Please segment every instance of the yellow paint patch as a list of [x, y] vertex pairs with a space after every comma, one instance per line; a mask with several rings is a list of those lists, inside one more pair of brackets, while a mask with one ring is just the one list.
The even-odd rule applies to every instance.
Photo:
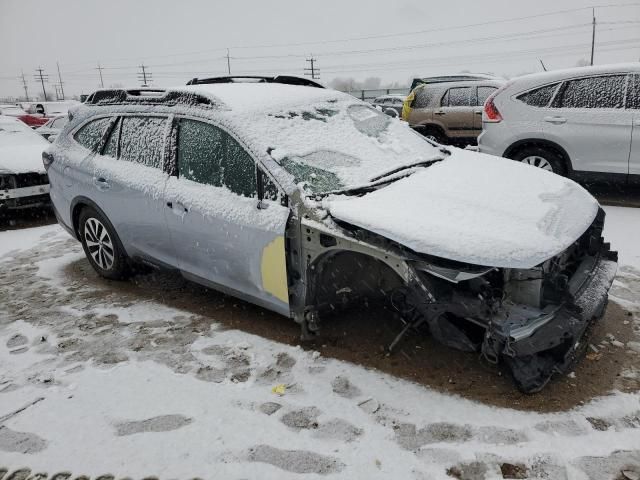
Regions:
[[288, 304], [288, 290], [286, 270], [285, 248], [283, 236], [279, 236], [266, 246], [263, 250], [262, 254], [261, 267], [262, 285], [264, 290], [270, 293], [277, 298]]

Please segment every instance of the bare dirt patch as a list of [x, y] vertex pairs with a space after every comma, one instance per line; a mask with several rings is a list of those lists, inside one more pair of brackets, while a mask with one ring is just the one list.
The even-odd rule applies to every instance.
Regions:
[[430, 387], [443, 392], [451, 393], [492, 405], [540, 412], [563, 411], [616, 389], [627, 392], [640, 390], [639, 378], [627, 378], [622, 375], [625, 370], [640, 370], [640, 356], [612, 344], [611, 337], [624, 344], [635, 339], [631, 313], [611, 301], [604, 317], [593, 329], [589, 342], [599, 351], [590, 353], [575, 366], [574, 375], [557, 377], [540, 393], [532, 395], [521, 394], [515, 387], [506, 369], [484, 363], [477, 354], [460, 352], [443, 346], [428, 336], [413, 335], [406, 338], [397, 352], [392, 355], [387, 354], [385, 347], [389, 345], [401, 327], [393, 312], [383, 306], [377, 306], [340, 313], [326, 319], [323, 324], [322, 337], [313, 342], [300, 343], [298, 326], [292, 320], [185, 280], [178, 273], [160, 272], [137, 276], [126, 282], [107, 281], [98, 277], [84, 258], [68, 266], [66, 273], [71, 280], [96, 286], [96, 296], [103, 295], [98, 290], [106, 287], [131, 301], [151, 300], [198, 315], [196, 323], [206, 322], [207, 317], [227, 328], [238, 329], [283, 343], [320, 351], [323, 356], [335, 358], [374, 368]]

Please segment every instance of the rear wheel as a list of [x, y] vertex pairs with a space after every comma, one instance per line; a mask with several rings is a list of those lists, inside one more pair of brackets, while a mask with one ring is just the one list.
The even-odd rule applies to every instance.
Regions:
[[98, 274], [109, 279], [123, 279], [128, 277], [130, 270], [127, 256], [110, 222], [100, 213], [90, 207], [85, 207], [82, 211], [79, 218], [79, 232], [84, 251], [89, 261]]
[[428, 127], [421, 130], [420, 131], [424, 137], [434, 142], [441, 144], [447, 144], [447, 137], [439, 130], [436, 128]]
[[563, 159], [559, 154], [552, 150], [547, 148], [535, 146], [531, 146], [518, 151], [512, 158], [525, 164], [561, 175], [566, 175], [566, 167]]

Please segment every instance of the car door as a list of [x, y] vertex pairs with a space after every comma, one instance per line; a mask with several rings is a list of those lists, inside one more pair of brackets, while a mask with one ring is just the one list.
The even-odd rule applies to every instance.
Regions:
[[444, 95], [441, 100], [441, 107], [434, 111], [434, 120], [442, 124], [448, 137], [472, 137], [477, 135], [474, 130], [474, 120], [473, 103], [475, 103], [475, 87], [451, 87]]
[[581, 171], [627, 174], [629, 167], [629, 158], [632, 124], [632, 114], [624, 106], [625, 91], [628, 76], [624, 74], [594, 76], [567, 80], [560, 87], [543, 121], [543, 130], [546, 137], [564, 148], [570, 159], [574, 170]]
[[488, 97], [496, 91], [498, 87], [490, 86], [477, 86], [476, 89], [475, 108], [473, 109], [474, 113], [474, 125], [475, 135], [479, 135], [481, 132], [483, 127], [482, 120], [482, 116], [484, 104]]
[[96, 192], [101, 192], [104, 200], [99, 204], [109, 218], [129, 255], [142, 257], [160, 264], [177, 267], [168, 227], [165, 221], [164, 192], [168, 176], [164, 170], [165, 158], [165, 138], [168, 132], [169, 122], [167, 116], [143, 115], [126, 115], [120, 117], [112, 129], [101, 153], [95, 160], [93, 181]]
[[627, 95], [627, 107], [632, 117], [632, 137], [629, 161], [629, 174], [638, 176], [634, 178], [636, 182], [640, 180], [640, 74], [636, 74], [631, 77], [630, 84]]
[[257, 196], [256, 163], [240, 143], [229, 133], [216, 125], [193, 118], [180, 118], [175, 124], [177, 146], [174, 150], [177, 169], [167, 182], [165, 215], [170, 229], [180, 268], [184, 275], [211, 285], [215, 288], [262, 305], [285, 315], [289, 315], [284, 236], [290, 209], [275, 201], [260, 202]]

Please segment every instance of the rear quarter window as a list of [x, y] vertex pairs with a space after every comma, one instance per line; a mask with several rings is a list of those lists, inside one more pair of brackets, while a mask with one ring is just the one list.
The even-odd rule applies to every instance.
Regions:
[[74, 133], [73, 137], [79, 144], [91, 151], [95, 149], [101, 140], [111, 121], [111, 117], [103, 117], [89, 122], [84, 125]]
[[415, 108], [426, 108], [430, 106], [433, 96], [433, 92], [425, 86], [421, 86], [416, 88], [415, 93], [415, 98], [412, 107]]
[[553, 83], [555, 84], [548, 85], [531, 90], [516, 97], [520, 101], [530, 106], [539, 107], [544, 107], [548, 106], [559, 84], [560, 83]]

